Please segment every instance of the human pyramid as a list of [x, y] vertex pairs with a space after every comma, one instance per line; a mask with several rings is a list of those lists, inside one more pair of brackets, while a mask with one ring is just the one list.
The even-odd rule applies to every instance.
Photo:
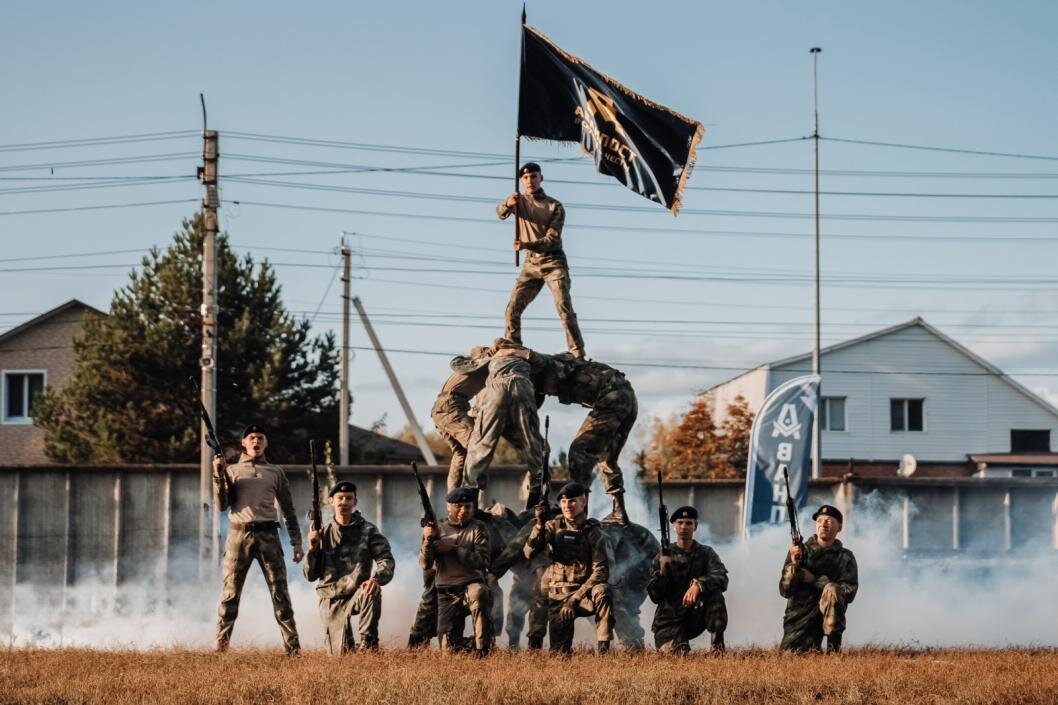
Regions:
[[[594, 618], [598, 654], [609, 652], [615, 635], [626, 649], [644, 650], [645, 633], [639, 622], [640, 608], [648, 597], [657, 605], [651, 629], [659, 652], [688, 653], [691, 641], [709, 631], [712, 652], [725, 651], [727, 569], [714, 549], [694, 540], [699, 514], [693, 506], [679, 507], [668, 517], [676, 540], [664, 547], [647, 528], [630, 522], [624, 504], [624, 483], [618, 459], [638, 415], [635, 391], [620, 371], [588, 358], [571, 299], [568, 263], [562, 249], [563, 205], [544, 193], [540, 166], [529, 161], [518, 170], [524, 194], [516, 192], [496, 207], [500, 220], [517, 215], [515, 250], [528, 252], [505, 311], [505, 336], [456, 358], [430, 413], [437, 429], [453, 451], [447, 482], [447, 517], [424, 519], [419, 557], [424, 587], [407, 646], [424, 649], [437, 636], [441, 651], [488, 655], [505, 623], [509, 648], [517, 649], [528, 618], [528, 649], [541, 650], [546, 635], [551, 653], [571, 653], [576, 618]], [[266, 461], [267, 433], [255, 423], [244, 430], [240, 461], [228, 467], [221, 456], [214, 461], [217, 507], [231, 510], [215, 649], [227, 650], [245, 577], [253, 559], [261, 562], [288, 654], [300, 652], [279, 537], [278, 503], [292, 543], [295, 563], [304, 561], [304, 576], [316, 585], [326, 642], [332, 654], [377, 648], [383, 586], [393, 579], [395, 563], [388, 540], [356, 510], [357, 490], [354, 482], [340, 481], [328, 490], [334, 517], [324, 528], [309, 531], [306, 555], [284, 471]], [[828, 652], [840, 650], [847, 606], [859, 588], [855, 558], [836, 537], [843, 523], [840, 510], [823, 504], [814, 515], [816, 534], [787, 553], [778, 590], [787, 600], [782, 648], [795, 651], [819, 650], [826, 635]], [[569, 482], [558, 491], [558, 505], [550, 504], [538, 410], [548, 396], [591, 409], [568, 450]], [[483, 508], [489, 466], [502, 437], [519, 451], [529, 470], [527, 508], [519, 514], [499, 505]], [[522, 345], [520, 315], [546, 284], [550, 288], [567, 337], [568, 351], [550, 356]], [[614, 510], [600, 521], [587, 516], [588, 494], [597, 465]], [[508, 571], [513, 574], [506, 614], [500, 580]], [[358, 614], [358, 643], [350, 620]], [[472, 636], [464, 636], [467, 617], [472, 620]]]

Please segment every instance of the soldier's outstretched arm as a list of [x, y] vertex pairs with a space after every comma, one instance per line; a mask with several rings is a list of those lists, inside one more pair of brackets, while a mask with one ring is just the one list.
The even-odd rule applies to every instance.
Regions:
[[369, 551], [375, 563], [375, 568], [372, 576], [379, 585], [386, 585], [392, 580], [395, 570], [395, 561], [389, 541], [378, 530], [371, 532], [368, 543]]
[[285, 523], [293, 550], [295, 563], [299, 562], [304, 555], [301, 531], [293, 501], [288, 480], [284, 471], [280, 469], [278, 486], [276, 490], [276, 500]]

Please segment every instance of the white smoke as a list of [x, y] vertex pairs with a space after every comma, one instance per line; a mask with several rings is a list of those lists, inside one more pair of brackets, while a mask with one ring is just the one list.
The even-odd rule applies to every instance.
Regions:
[[[855, 520], [838, 537], [856, 554], [861, 589], [849, 609], [845, 644], [912, 647], [953, 646], [1058, 646], [1058, 603], [1049, 597], [1049, 588], [1058, 583], [1058, 562], [1051, 551], [981, 560], [963, 556], [942, 561], [908, 558], [893, 540], [893, 526], [903, 507], [857, 505]], [[10, 643], [15, 646], [158, 647], [211, 648], [220, 590], [219, 577], [207, 583], [154, 581], [114, 586], [103, 581], [90, 581], [65, 589], [21, 583], [16, 586]], [[729, 570], [730, 582], [726, 597], [730, 619], [726, 637], [728, 646], [775, 646], [781, 638], [785, 602], [778, 594], [778, 578], [790, 538], [784, 526], [759, 531], [750, 541], [712, 543]], [[383, 589], [382, 642], [386, 648], [404, 647], [422, 588], [416, 547], [394, 546], [397, 568], [394, 580]], [[231, 647], [282, 648], [262, 572], [255, 564], [249, 571]], [[314, 588], [303, 578], [300, 565], [288, 565], [288, 582], [303, 648], [324, 648]], [[638, 483], [630, 482], [626, 503], [631, 520], [656, 530], [657, 517], [647, 513], [647, 504]], [[592, 516], [603, 516], [611, 510], [609, 497], [597, 490], [591, 497]], [[578, 644], [594, 644], [594, 629], [583, 619], [577, 630]], [[648, 600], [643, 606], [642, 620], [649, 646], [653, 604]], [[697, 649], [707, 646], [707, 635], [691, 644]], [[709, 541], [704, 525], [697, 540]], [[194, 575], [191, 565], [184, 574]]]

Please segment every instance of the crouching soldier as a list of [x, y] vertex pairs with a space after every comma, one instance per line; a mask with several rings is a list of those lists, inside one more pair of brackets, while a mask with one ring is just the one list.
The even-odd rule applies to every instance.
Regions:
[[526, 542], [524, 554], [529, 560], [546, 548], [550, 562], [543, 579], [548, 595], [550, 652], [571, 653], [575, 618], [595, 616], [598, 653], [609, 652], [614, 622], [612, 595], [607, 582], [609, 578], [609, 562], [606, 539], [598, 521], [587, 517], [588, 489], [579, 483], [569, 482], [558, 493], [561, 515], [546, 521], [547, 507], [537, 506], [534, 526]]
[[725, 600], [723, 594], [728, 585], [727, 570], [717, 554], [711, 547], [697, 543], [693, 537], [698, 525], [698, 511], [692, 507], [686, 506], [673, 511], [670, 520], [677, 538], [668, 555], [660, 554], [653, 560], [651, 577], [647, 586], [649, 597], [658, 605], [652, 625], [656, 647], [660, 652], [682, 654], [690, 651], [689, 642], [706, 631], [710, 632], [713, 652], [724, 651], [724, 634], [728, 619]]
[[827, 636], [827, 652], [839, 651], [846, 624], [845, 615], [847, 606], [854, 598], [858, 589], [858, 574], [855, 556], [835, 537], [842, 527], [843, 515], [838, 509], [830, 505], [822, 505], [813, 515], [816, 525], [815, 535], [804, 542], [804, 551], [796, 545], [792, 545], [785, 561], [779, 586], [780, 595], [788, 599], [783, 622], [784, 634], [780, 649], [792, 651], [820, 651], [823, 636]]
[[331, 654], [347, 653], [356, 647], [350, 622], [352, 615], [359, 615], [358, 626], [361, 649], [374, 649], [378, 648], [378, 628], [381, 611], [381, 587], [392, 580], [395, 564], [389, 542], [374, 525], [364, 519], [356, 509], [357, 491], [354, 482], [343, 481], [335, 484], [329, 492], [329, 501], [334, 511], [334, 518], [319, 531], [309, 531], [309, 548], [304, 567], [305, 577], [310, 581], [317, 581], [316, 591], [327, 644]]
[[463, 637], [465, 618], [469, 614], [473, 622], [475, 655], [486, 655], [491, 645], [492, 633], [491, 615], [492, 595], [485, 581], [485, 572], [490, 562], [490, 547], [489, 532], [482, 522], [473, 518], [477, 490], [469, 487], [460, 487], [450, 492], [446, 498], [448, 517], [436, 526], [429, 524], [423, 527], [423, 538], [419, 558], [421, 567], [425, 570], [433, 569], [435, 573], [434, 584], [437, 596], [437, 631], [442, 651], [446, 653], [466, 650]]

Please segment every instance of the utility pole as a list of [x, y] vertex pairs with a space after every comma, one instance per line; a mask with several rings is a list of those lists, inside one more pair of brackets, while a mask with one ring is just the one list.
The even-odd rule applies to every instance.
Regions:
[[349, 372], [350, 283], [351, 251], [346, 245], [344, 235], [341, 250], [343, 262], [342, 291], [342, 328], [340, 378], [340, 397], [339, 462], [340, 466], [347, 466], [349, 462]]
[[[814, 145], [815, 213], [814, 261], [815, 265], [814, 290], [814, 317], [815, 325], [812, 361], [812, 372], [816, 375], [821, 375], [821, 332], [820, 239], [820, 224], [819, 131], [817, 65], [822, 48], [814, 47], [809, 51], [813, 56]], [[822, 387], [820, 382], [818, 405], [813, 424], [812, 467], [812, 479], [821, 477], [821, 432], [820, 415], [823, 406]]]
[[352, 301], [358, 313], [390, 382], [398, 398], [423, 457], [429, 465], [433, 466], [437, 465], [437, 461], [420, 427], [408, 401], [369, 320], [362, 304], [358, 297], [353, 297]]
[[[200, 94], [203, 118], [203, 162], [197, 174], [205, 189], [202, 217], [204, 234], [202, 261], [202, 301], [200, 310], [202, 322], [201, 377], [201, 401], [211, 418], [216, 420], [217, 328], [218, 305], [217, 301], [218, 279], [216, 265], [218, 221], [217, 210], [219, 205], [218, 184], [219, 140], [217, 131], [207, 129], [206, 111], [204, 95]], [[219, 553], [219, 515], [212, 506], [212, 469], [213, 453], [206, 442], [205, 425], [203, 421], [200, 425], [200, 494], [199, 541], [200, 577], [206, 577], [212, 574], [212, 565]]]

